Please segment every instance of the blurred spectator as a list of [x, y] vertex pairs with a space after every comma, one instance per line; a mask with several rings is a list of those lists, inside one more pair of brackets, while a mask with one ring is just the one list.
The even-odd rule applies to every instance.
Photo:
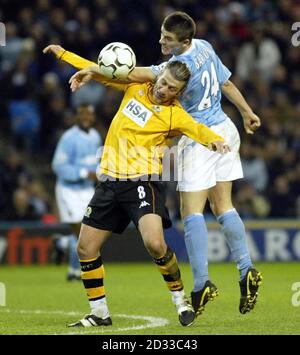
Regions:
[[245, 181], [238, 184], [238, 191], [235, 197], [234, 201], [235, 205], [239, 212], [242, 218], [266, 218], [269, 214], [271, 207], [268, 202], [266, 198], [262, 195], [257, 193], [251, 184]]
[[274, 184], [271, 189], [269, 194], [269, 198], [271, 206], [271, 210], [270, 217], [292, 217], [294, 213], [296, 196], [291, 193], [289, 182], [287, 178], [283, 174], [275, 179]]
[[256, 191], [260, 192], [264, 191], [267, 185], [268, 181], [268, 173], [266, 165], [264, 161], [258, 155], [256, 147], [249, 142], [245, 140], [241, 147], [242, 163], [245, 179], [254, 187]]
[[269, 82], [272, 78], [274, 70], [280, 62], [281, 58], [281, 54], [278, 47], [276, 43], [273, 39], [266, 37], [263, 24], [262, 23], [258, 23], [252, 26], [252, 40], [246, 43], [240, 48], [237, 59], [237, 65], [236, 69], [238, 77], [239, 77], [243, 80], [250, 80], [253, 72], [257, 72], [258, 74], [264, 81]]
[[28, 191], [30, 195], [30, 205], [32, 205], [36, 214], [39, 216], [43, 216], [49, 213], [51, 204], [50, 202], [50, 198], [41, 182], [37, 180], [33, 180], [29, 185]]
[[39, 220], [41, 217], [34, 208], [30, 201], [30, 196], [28, 192], [24, 189], [22, 188], [18, 188], [20, 189], [15, 190], [13, 194], [13, 205], [11, 210], [7, 211], [6, 212], [6, 219], [12, 221], [30, 221]]

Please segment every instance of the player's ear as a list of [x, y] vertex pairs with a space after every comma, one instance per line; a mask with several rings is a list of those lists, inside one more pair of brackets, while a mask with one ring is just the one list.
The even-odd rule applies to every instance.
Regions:
[[189, 46], [191, 44], [191, 40], [189, 39], [185, 39], [183, 42], [183, 43], [185, 46]]

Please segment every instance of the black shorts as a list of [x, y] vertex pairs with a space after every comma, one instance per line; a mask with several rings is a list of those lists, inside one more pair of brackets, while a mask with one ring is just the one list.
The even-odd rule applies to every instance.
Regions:
[[121, 234], [132, 220], [138, 228], [138, 221], [144, 215], [153, 213], [161, 216], [164, 228], [169, 228], [172, 224], [165, 203], [166, 197], [165, 192], [164, 183], [157, 181], [106, 181], [104, 182], [99, 182], [97, 186], [94, 194], [88, 206], [84, 217], [82, 223], [98, 229], [108, 230], [117, 233]]

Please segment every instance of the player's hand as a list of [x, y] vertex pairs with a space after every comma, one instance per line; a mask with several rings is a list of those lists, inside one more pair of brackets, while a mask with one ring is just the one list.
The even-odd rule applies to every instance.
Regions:
[[49, 45], [43, 49], [43, 53], [46, 54], [53, 54], [57, 56], [59, 52], [63, 51], [65, 49], [59, 45], [56, 45], [52, 44], [50, 45]]
[[69, 80], [70, 87], [72, 92], [74, 92], [79, 89], [92, 79], [92, 74], [84, 69], [75, 73]]
[[226, 154], [224, 153], [230, 152], [230, 148], [226, 142], [220, 141], [216, 141], [209, 144], [208, 147], [209, 150], [217, 152], [221, 154]]
[[248, 112], [243, 115], [244, 127], [247, 134], [254, 134], [255, 131], [259, 128], [261, 124], [260, 119], [257, 115], [252, 112]]

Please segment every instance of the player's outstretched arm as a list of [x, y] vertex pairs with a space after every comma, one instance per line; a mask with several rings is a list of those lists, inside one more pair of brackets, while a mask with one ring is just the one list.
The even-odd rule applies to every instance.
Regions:
[[244, 127], [247, 134], [252, 134], [259, 128], [261, 124], [260, 119], [256, 114], [254, 114], [252, 110], [237, 87], [229, 80], [223, 84], [222, 88], [222, 92], [237, 108], [243, 117]]
[[141, 83], [148, 82], [152, 82], [154, 81], [156, 77], [150, 68], [151, 67], [135, 67], [130, 73], [127, 77], [128, 82]]
[[70, 82], [72, 91], [76, 91], [84, 85], [91, 80], [95, 80], [105, 85], [112, 86], [119, 90], [124, 90], [124, 84], [129, 84], [126, 82], [118, 81], [115, 86], [108, 78], [101, 74], [99, 66], [94, 62], [90, 61], [64, 49], [64, 48], [59, 45], [51, 44], [43, 49], [43, 53], [48, 54], [52, 54], [56, 56], [60, 60], [62, 60], [80, 70], [80, 71], [71, 77]]
[[183, 134], [191, 138], [201, 144], [205, 146], [210, 150], [223, 154], [224, 154], [230, 151], [230, 147], [228, 145], [225, 141], [224, 138], [217, 134], [211, 129], [202, 123], [198, 123], [185, 111], [181, 107], [175, 106], [172, 111], [172, 118], [169, 136], [170, 137], [178, 136], [179, 134]]
[[62, 60], [80, 70], [88, 67], [92, 65], [97, 65], [97, 63], [91, 61], [79, 56], [74, 53], [68, 51], [59, 45], [58, 45], [53, 44], [49, 45], [43, 49], [43, 53], [48, 54], [53, 54], [60, 60]]

